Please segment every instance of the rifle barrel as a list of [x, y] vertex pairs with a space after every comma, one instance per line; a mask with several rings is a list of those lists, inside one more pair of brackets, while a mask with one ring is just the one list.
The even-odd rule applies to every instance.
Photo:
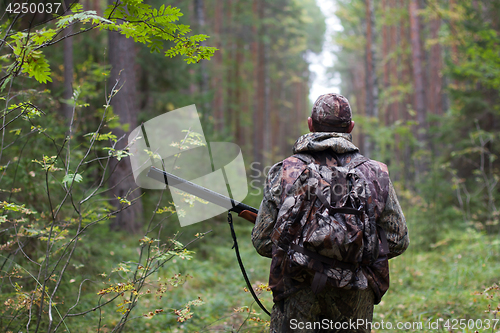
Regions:
[[258, 215], [258, 210], [250, 206], [232, 199], [221, 194], [196, 184], [172, 174], [152, 166], [151, 166], [147, 176], [151, 178], [164, 183], [169, 186], [172, 186], [178, 189], [220, 206], [226, 208], [239, 214], [243, 211], [247, 210]]

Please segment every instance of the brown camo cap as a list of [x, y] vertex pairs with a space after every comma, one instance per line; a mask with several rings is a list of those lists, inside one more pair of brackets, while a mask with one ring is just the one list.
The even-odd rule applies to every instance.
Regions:
[[339, 94], [329, 93], [320, 96], [313, 105], [311, 117], [314, 125], [318, 130], [332, 128], [347, 128], [352, 120], [352, 114], [349, 102], [345, 97]]

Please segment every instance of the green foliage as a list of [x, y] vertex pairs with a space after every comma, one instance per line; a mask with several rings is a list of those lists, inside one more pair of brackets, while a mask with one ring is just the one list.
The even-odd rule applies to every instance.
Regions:
[[[0, 181], [2, 185], [0, 191], [0, 304], [0, 326], [8, 332], [22, 326], [34, 331], [78, 330], [101, 329], [102, 322], [118, 331], [122, 331], [133, 309], [152, 296], [143, 288], [155, 284], [159, 286], [156, 296], [180, 287], [187, 281], [188, 275], [173, 273], [167, 284], [154, 279], [160, 270], [175, 260], [190, 260], [194, 253], [176, 239], [165, 240], [165, 236], [155, 232], [156, 240], [147, 237], [167, 220], [169, 216], [156, 218], [153, 212], [149, 224], [145, 226], [145, 237], [138, 243], [135, 236], [129, 252], [123, 249], [120, 233], [112, 233], [102, 224], [134, 204], [127, 192], [117, 198], [121, 205], [118, 209], [109, 203], [107, 181], [111, 159], [122, 161], [130, 155], [128, 148], [118, 148], [120, 139], [109, 130], [120, 125], [109, 104], [116, 93], [104, 90], [110, 66], [96, 63], [98, 55], [86, 51], [74, 55], [87, 57], [76, 62], [73, 80], [74, 89], [72, 99], [59, 101], [62, 66], [56, 45], [67, 37], [100, 43], [99, 31], [117, 31], [157, 52], [165, 46], [164, 56], [181, 55], [188, 64], [210, 58], [216, 49], [199, 44], [207, 39], [207, 35], [190, 35], [190, 27], [177, 22], [182, 13], [176, 8], [163, 6], [158, 10], [140, 1], [115, 2], [103, 17], [94, 11], [84, 11], [82, 5], [74, 3], [69, 14], [38, 25], [36, 29], [15, 30], [21, 26], [14, 15], [2, 24], [2, 42], [0, 46], [2, 118], [0, 148]], [[145, 319], [157, 314], [173, 319], [191, 320], [195, 308], [203, 303], [196, 296], [193, 300], [154, 309], [140, 308]], [[95, 260], [95, 249], [111, 242], [120, 246], [115, 252], [122, 253], [117, 260]], [[63, 102], [73, 107], [72, 119], [61, 119], [57, 113]], [[192, 133], [187, 144], [200, 144], [200, 137]], [[102, 307], [111, 308], [109, 320], [103, 318]], [[67, 36], [64, 31], [71, 26], [75, 35]], [[97, 37], [87, 38], [84, 33], [91, 31]], [[104, 235], [99, 242], [93, 242], [91, 238]], [[192, 241], [202, 238], [204, 234], [198, 233]], [[74, 320], [87, 314], [86, 319]]]
[[70, 173], [65, 175], [62, 181], [62, 183], [67, 183], [67, 185], [71, 186], [73, 182], [80, 183], [83, 179], [83, 177], [79, 174], [72, 174]]
[[[430, 48], [434, 45], [441, 46], [444, 61], [442, 95], [443, 104], [439, 108], [449, 105], [442, 115], [429, 114], [428, 119], [427, 142], [417, 141], [417, 124], [414, 120], [416, 115], [412, 106], [414, 90], [413, 81], [409, 78], [411, 46], [408, 32], [408, 9], [407, 2], [390, 9], [387, 1], [384, 11], [380, 2], [376, 2], [375, 33], [379, 41], [377, 47], [379, 90], [379, 119], [366, 119], [360, 115], [365, 107], [359, 84], [363, 84], [365, 78], [356, 76], [365, 65], [365, 37], [366, 3], [362, 1], [349, 1], [337, 0], [336, 14], [343, 29], [334, 34], [334, 41], [340, 47], [336, 54], [338, 60], [331, 73], [339, 73], [342, 80], [342, 93], [350, 99], [351, 105], [357, 107], [358, 113], [354, 112], [357, 128], [367, 135], [376, 147], [371, 157], [388, 164], [392, 179], [400, 188], [398, 192], [410, 206], [417, 206], [419, 223], [411, 244], [421, 249], [429, 249], [431, 245], [452, 229], [463, 230], [470, 228], [495, 234], [499, 231], [500, 217], [497, 206], [500, 195], [498, 187], [499, 160], [498, 127], [500, 108], [498, 73], [500, 69], [499, 57], [500, 31], [494, 22], [500, 8], [495, 2], [483, 3], [466, 1], [442, 2], [433, 0], [427, 2], [418, 13], [422, 23], [422, 38], [427, 47], [424, 66], [430, 66]], [[441, 28], [437, 36], [429, 36], [430, 23], [436, 20], [441, 20]], [[390, 124], [385, 123], [395, 115], [386, 116], [388, 106], [395, 103], [398, 119], [392, 119]], [[397, 38], [397, 45], [387, 46], [393, 43], [393, 38]], [[427, 74], [435, 69], [424, 68]], [[391, 61], [394, 67], [388, 66]]]
[[[438, 242], [432, 244], [432, 251], [420, 251], [410, 248], [407, 253], [399, 258], [391, 260], [391, 287], [379, 306], [375, 308], [374, 321], [381, 322], [420, 322], [425, 329], [410, 328], [409, 332], [430, 331], [429, 323], [438, 321], [440, 326], [438, 332], [447, 332], [444, 326], [447, 320], [459, 319], [489, 321], [495, 320], [496, 316], [493, 310], [497, 303], [495, 299], [489, 299], [480, 294], [499, 280], [495, 271], [498, 263], [499, 242], [493, 237], [489, 237], [472, 229], [465, 232], [450, 231]], [[471, 327], [460, 331], [469, 332], [482, 331]], [[495, 295], [493, 289], [485, 292]], [[376, 331], [385, 332], [391, 332], [386, 329]]]
[[[188, 37], [183, 36], [191, 31], [189, 26], [174, 23], [183, 15], [178, 8], [163, 5], [157, 10], [139, 0], [137, 1], [127, 1], [123, 3], [127, 6], [121, 6], [116, 3], [104, 12], [104, 16], [110, 19], [113, 23], [107, 25], [103, 25], [101, 29], [117, 30], [128, 38], [131, 37], [137, 42], [147, 45], [151, 52], [160, 52], [163, 48], [163, 41], [168, 41], [175, 42], [175, 46], [171, 47], [165, 52], [165, 56], [172, 57], [179, 55], [184, 56], [187, 63], [193, 63], [198, 62], [203, 59], [209, 59], [217, 49], [213, 47], [200, 46], [200, 42], [205, 41], [209, 36], [201, 34]], [[126, 21], [118, 26], [116, 23], [118, 19]]]
[[59, 17], [56, 21], [54, 29], [48, 26], [34, 32], [6, 32], [6, 42], [12, 52], [4, 55], [3, 59], [8, 64], [1, 67], [4, 75], [0, 81], [0, 89], [3, 90], [12, 79], [24, 72], [40, 83], [52, 82], [50, 65], [41, 50], [59, 42], [66, 37], [61, 37], [60, 33], [69, 26], [77, 24], [81, 26], [79, 33], [94, 29], [116, 31], [135, 41], [146, 45], [153, 52], [161, 52], [165, 41], [176, 43], [165, 51], [165, 56], [172, 57], [182, 55], [187, 63], [196, 63], [203, 59], [209, 59], [217, 49], [213, 47], [203, 46], [199, 44], [207, 39], [208, 35], [185, 36], [191, 31], [189, 26], [176, 23], [182, 14], [178, 8], [164, 5], [158, 10], [138, 0], [139, 1], [117, 1], [106, 9], [103, 17], [97, 15], [96, 11], [84, 11], [81, 4], [73, 4], [71, 14]]

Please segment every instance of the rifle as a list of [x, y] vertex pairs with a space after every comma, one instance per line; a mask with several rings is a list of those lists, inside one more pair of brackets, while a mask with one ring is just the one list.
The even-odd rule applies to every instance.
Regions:
[[239, 251], [236, 235], [233, 226], [231, 214], [231, 210], [239, 214], [237, 215], [253, 223], [256, 221], [258, 210], [252, 207], [227, 197], [223, 195], [193, 183], [167, 172], [153, 166], [151, 166], [147, 175], [149, 177], [158, 181], [163, 182], [167, 185], [171, 186], [220, 206], [228, 209], [228, 222], [231, 229], [231, 233], [234, 243], [233, 247], [235, 250], [237, 259], [248, 288], [258, 305], [270, 316], [270, 312], [263, 305], [255, 293], [244, 268]]
[[225, 208], [231, 211], [238, 213], [238, 216], [244, 218], [250, 222], [255, 223], [258, 214], [258, 210], [250, 206], [232, 199], [221, 194], [193, 183], [189, 181], [167, 172], [153, 166], [151, 166], [147, 175], [149, 177], [158, 181], [163, 182], [168, 186], [172, 186], [178, 189]]

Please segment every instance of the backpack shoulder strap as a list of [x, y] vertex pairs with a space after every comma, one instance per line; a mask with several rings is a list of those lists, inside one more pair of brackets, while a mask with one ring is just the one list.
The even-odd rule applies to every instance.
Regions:
[[299, 154], [295, 154], [291, 156], [294, 157], [300, 160], [306, 164], [307, 165], [311, 163], [315, 162], [315, 160], [311, 155], [307, 154], [303, 154], [297, 153]]
[[348, 170], [352, 170], [369, 161], [369, 159], [364, 156], [360, 154], [352, 158], [350, 162], [344, 166], [348, 168]]
[[[282, 185], [284, 189], [292, 186], [295, 182], [304, 172], [307, 168], [308, 164], [313, 161], [313, 158], [309, 159], [307, 155], [303, 154], [297, 154], [289, 157], [283, 161], [283, 181]], [[286, 189], [283, 193], [287, 193]]]

